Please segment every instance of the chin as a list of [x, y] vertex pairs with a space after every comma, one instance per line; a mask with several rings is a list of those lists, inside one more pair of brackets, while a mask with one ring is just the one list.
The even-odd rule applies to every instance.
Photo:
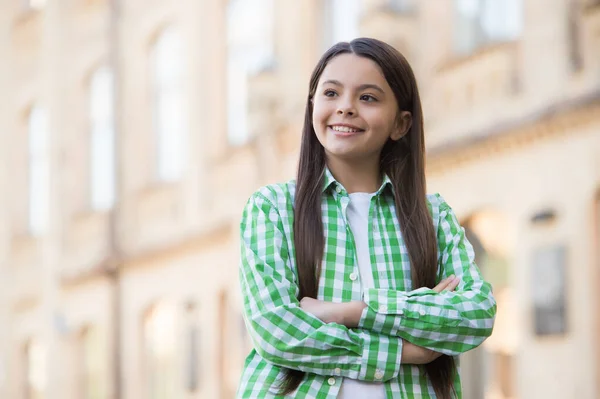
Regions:
[[340, 159], [344, 159], [349, 160], [354, 158], [358, 158], [360, 157], [360, 153], [354, 149], [339, 149], [341, 148], [327, 149], [326, 147], [325, 151], [327, 155], [327, 156], [334, 157]]

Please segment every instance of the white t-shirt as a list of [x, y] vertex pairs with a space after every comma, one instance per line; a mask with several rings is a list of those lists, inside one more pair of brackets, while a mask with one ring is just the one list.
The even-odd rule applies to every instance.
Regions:
[[[368, 228], [370, 221], [368, 216], [371, 198], [375, 195], [368, 193], [349, 193], [350, 201], [346, 210], [347, 219], [354, 238], [355, 243], [362, 290], [374, 287], [372, 271], [369, 253]], [[338, 399], [386, 399], [385, 388], [383, 383], [375, 382], [366, 382], [345, 378], [341, 386]]]

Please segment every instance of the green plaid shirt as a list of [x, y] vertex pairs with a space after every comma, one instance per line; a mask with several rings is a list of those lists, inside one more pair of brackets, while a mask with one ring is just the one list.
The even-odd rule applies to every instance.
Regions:
[[[362, 313], [358, 328], [353, 329], [334, 323], [325, 323], [300, 308], [299, 301], [293, 238], [293, 212], [295, 181], [263, 187], [251, 196], [245, 208], [241, 224], [241, 252], [240, 279], [244, 301], [244, 317], [254, 348], [246, 359], [237, 398], [276, 398], [277, 384], [284, 375], [286, 368], [304, 371], [307, 375], [291, 398], [336, 398], [344, 378], [384, 382], [387, 398], [434, 398], [435, 394], [422, 366], [401, 364], [402, 340], [455, 357], [481, 344], [492, 332], [496, 308], [490, 285], [483, 280], [474, 261], [473, 250], [450, 207], [439, 194], [426, 196], [437, 234], [439, 271], [438, 281], [453, 274], [462, 280], [455, 291], [438, 293], [428, 288], [413, 289], [407, 248], [403, 240], [395, 210], [392, 184], [387, 176], [370, 203], [369, 248], [375, 288], [362, 291], [353, 238], [346, 219], [349, 197], [343, 186], [326, 170], [322, 201], [325, 247], [317, 299], [335, 302], [362, 300], [368, 305]], [[460, 397], [462, 392], [458, 372], [455, 377], [455, 387]]]

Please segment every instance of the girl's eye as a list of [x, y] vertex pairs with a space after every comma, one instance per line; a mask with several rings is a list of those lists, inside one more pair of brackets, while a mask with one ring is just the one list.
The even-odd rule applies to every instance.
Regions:
[[361, 101], [371, 102], [376, 101], [378, 100], [374, 97], [370, 95], [366, 94], [362, 95], [360, 98]]
[[331, 90], [326, 90], [324, 93], [325, 96], [328, 97], [332, 97], [336, 95], [337, 93], [335, 91]]

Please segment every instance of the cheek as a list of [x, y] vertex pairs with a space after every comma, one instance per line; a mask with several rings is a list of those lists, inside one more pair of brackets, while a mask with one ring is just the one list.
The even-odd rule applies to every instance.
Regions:
[[324, 127], [327, 121], [327, 116], [328, 114], [326, 108], [317, 102], [316, 101], [313, 107], [312, 121], [316, 132], [319, 133]]
[[393, 131], [394, 125], [394, 116], [387, 113], [378, 112], [374, 112], [368, 115], [370, 127], [380, 133], [389, 135]]

